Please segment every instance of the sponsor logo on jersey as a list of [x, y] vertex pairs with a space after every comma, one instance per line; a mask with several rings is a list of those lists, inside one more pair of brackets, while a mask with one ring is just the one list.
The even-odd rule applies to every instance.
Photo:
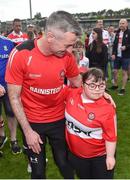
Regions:
[[98, 128], [93, 127], [93, 128], [83, 124], [77, 120], [77, 119], [73, 117], [65, 111], [66, 122], [66, 126], [69, 133], [82, 138], [87, 138], [87, 139], [91, 138], [98, 139], [102, 139], [102, 132], [103, 132], [101, 127], [96, 127]]
[[38, 158], [34, 157], [30, 157], [31, 164], [32, 163], [38, 163]]
[[43, 75], [39, 74], [36, 74], [30, 73], [29, 76], [31, 78], [39, 78]]
[[56, 88], [47, 89], [43, 89], [30, 86], [30, 91], [34, 92], [34, 93], [47, 95], [52, 94], [56, 94], [60, 92], [63, 87], [64, 86], [60, 86]]

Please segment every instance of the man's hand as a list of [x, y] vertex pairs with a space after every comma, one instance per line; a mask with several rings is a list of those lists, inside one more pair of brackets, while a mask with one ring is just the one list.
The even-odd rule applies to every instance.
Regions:
[[41, 139], [39, 134], [31, 129], [25, 133], [26, 140], [28, 145], [29, 149], [32, 149], [33, 152], [38, 154], [42, 151], [41, 150], [40, 144], [43, 144], [43, 141]]
[[114, 168], [115, 164], [115, 158], [113, 157], [108, 157], [110, 156], [106, 157], [106, 162], [107, 170], [112, 170]]
[[116, 107], [116, 105], [114, 101], [111, 96], [112, 95], [107, 94], [109, 93], [104, 92], [104, 98], [109, 100], [114, 107], [115, 109]]
[[4, 95], [6, 93], [5, 89], [1, 84], [0, 86], [0, 97]]

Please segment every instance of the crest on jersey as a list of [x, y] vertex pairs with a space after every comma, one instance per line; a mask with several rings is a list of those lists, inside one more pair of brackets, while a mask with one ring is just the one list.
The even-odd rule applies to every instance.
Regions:
[[5, 45], [3, 46], [4, 50], [4, 51], [8, 51], [8, 47]]
[[91, 111], [88, 115], [88, 120], [91, 121], [95, 119], [95, 114], [92, 112]]
[[66, 71], [62, 70], [60, 72], [60, 80], [64, 80], [65, 76], [65, 72]]

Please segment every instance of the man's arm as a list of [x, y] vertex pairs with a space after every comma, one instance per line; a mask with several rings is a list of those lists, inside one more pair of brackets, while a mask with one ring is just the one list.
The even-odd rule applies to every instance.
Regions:
[[69, 80], [72, 87], [81, 87], [82, 81], [81, 75], [79, 73], [79, 75], [72, 78], [68, 78], [68, 80]]
[[8, 92], [11, 105], [17, 119], [22, 128], [23, 131], [26, 138], [27, 143], [30, 149], [36, 153], [39, 153], [41, 151], [40, 144], [40, 143], [42, 144], [43, 143], [39, 135], [39, 134], [34, 131], [33, 130], [30, 125], [24, 112], [24, 110], [23, 105], [22, 105], [20, 96], [21, 92], [22, 86], [18, 85], [8, 84]]

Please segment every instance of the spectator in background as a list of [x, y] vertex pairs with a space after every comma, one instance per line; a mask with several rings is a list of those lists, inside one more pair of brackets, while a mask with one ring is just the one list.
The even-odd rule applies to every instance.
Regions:
[[130, 64], [129, 62], [128, 74], [128, 76], [127, 81], [130, 82]]
[[27, 31], [28, 40], [33, 40], [34, 38], [34, 33], [31, 31]]
[[[103, 43], [107, 46], [108, 46], [109, 40], [109, 36], [108, 31], [104, 29], [104, 26], [103, 21], [104, 20], [100, 19], [98, 20], [97, 20], [96, 24], [96, 28], [100, 28], [102, 31], [102, 35]], [[107, 73], [108, 71], [107, 66], [108, 58], [107, 61], [105, 65], [105, 69], [104, 73], [106, 81], [107, 81]], [[92, 43], [93, 39], [92, 32], [89, 37], [89, 44]]]
[[109, 37], [108, 50], [108, 61], [106, 71], [106, 77], [108, 78], [109, 77], [108, 72], [108, 66], [110, 63], [111, 76], [111, 80], [113, 84], [114, 82], [114, 77], [113, 72], [114, 74], [113, 70], [114, 72], [114, 60], [113, 62], [112, 57], [113, 45], [115, 37], [114, 28], [111, 24], [108, 28]]
[[37, 38], [41, 38], [44, 34], [45, 33], [41, 30], [39, 31], [37, 36], [39, 37]]
[[[27, 34], [29, 35], [28, 39], [30, 39], [30, 35], [33, 33], [33, 36], [31, 36], [32, 39], [32, 37], [35, 38], [38, 36], [37, 33], [36, 28], [35, 30], [35, 25], [31, 24], [30, 24], [28, 25], [27, 26]], [[32, 33], [30, 33], [31, 31]]]
[[27, 34], [22, 32], [22, 24], [20, 19], [14, 19], [13, 22], [13, 30], [8, 36], [9, 40], [10, 39], [17, 44], [19, 44], [23, 42], [28, 39]]
[[86, 72], [88, 70], [89, 66], [89, 60], [86, 56], [85, 58], [85, 49], [84, 44], [80, 41], [82, 40], [77, 40], [73, 47], [73, 53], [75, 56], [78, 66], [81, 72], [82, 71]]
[[[108, 31], [107, 31], [104, 29], [103, 20], [99, 19], [101, 20], [97, 20], [96, 24], [96, 28], [100, 28], [102, 31], [102, 35], [103, 43], [106, 45], [108, 45], [109, 41], [109, 36]], [[94, 41], [92, 34], [92, 32], [89, 37], [89, 44], [92, 43], [93, 39]]]
[[27, 24], [27, 31], [31, 31], [34, 32], [35, 26], [33, 24], [29, 24], [28, 26]]
[[118, 95], [124, 95], [125, 93], [125, 89], [128, 77], [128, 72], [130, 61], [130, 30], [128, 28], [128, 23], [126, 19], [121, 19], [119, 22], [119, 28], [115, 35], [115, 38], [113, 46], [112, 60], [114, 61], [114, 85], [110, 88], [113, 90], [119, 89], [118, 88], [118, 73], [120, 68], [122, 68], [122, 86], [118, 93]]
[[87, 50], [86, 55], [88, 57], [89, 61], [89, 65], [90, 69], [92, 67], [96, 67], [100, 69], [104, 72], [104, 76], [105, 74], [105, 68], [107, 63], [108, 55], [107, 51], [107, 47], [103, 42], [102, 33], [102, 29], [100, 28], [94, 28], [92, 33], [92, 37], [93, 39], [92, 43], [90, 43]]
[[85, 39], [85, 51], [86, 53], [89, 43], [89, 35], [86, 31], [85, 33], [86, 34]]
[[15, 154], [21, 153], [21, 149], [18, 144], [18, 142], [16, 138], [17, 124], [17, 122], [14, 116], [14, 114], [11, 107], [8, 96], [7, 87], [5, 80], [5, 76], [6, 64], [7, 64], [9, 55], [11, 51], [14, 47], [14, 43], [8, 39], [2, 36], [0, 36], [0, 149], [3, 148], [4, 144], [6, 143], [7, 139], [4, 128], [4, 121], [2, 117], [2, 106], [4, 107], [6, 118], [7, 116], [8, 125], [10, 133], [10, 140], [11, 140], [10, 144], [12, 153]]

